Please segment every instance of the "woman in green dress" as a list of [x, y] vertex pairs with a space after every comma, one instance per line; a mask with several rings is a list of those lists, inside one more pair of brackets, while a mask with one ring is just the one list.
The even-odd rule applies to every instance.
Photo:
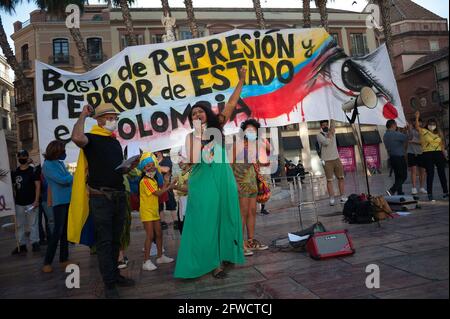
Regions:
[[[240, 213], [237, 185], [223, 145], [222, 128], [229, 119], [237, 104], [246, 76], [246, 69], [242, 67], [239, 73], [239, 81], [227, 104], [221, 114], [217, 115], [205, 104], [197, 103], [192, 107], [189, 118], [195, 129], [194, 133], [186, 136], [186, 149], [189, 161], [194, 164], [188, 183], [188, 197], [186, 213], [174, 276], [178, 278], [197, 278], [209, 272], [216, 278], [225, 278], [224, 262], [240, 264], [244, 263], [242, 228]], [[209, 133], [212, 129], [220, 135], [214, 139], [210, 139]]]

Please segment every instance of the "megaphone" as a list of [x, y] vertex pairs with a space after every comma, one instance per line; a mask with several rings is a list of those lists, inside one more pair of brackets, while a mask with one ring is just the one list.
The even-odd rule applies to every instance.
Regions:
[[[360, 94], [356, 99], [356, 107], [364, 106], [370, 109], [374, 109], [377, 105], [378, 100], [375, 92], [369, 87], [363, 87]], [[355, 107], [355, 98], [352, 98], [352, 99], [342, 105], [342, 110], [347, 113], [352, 111]]]

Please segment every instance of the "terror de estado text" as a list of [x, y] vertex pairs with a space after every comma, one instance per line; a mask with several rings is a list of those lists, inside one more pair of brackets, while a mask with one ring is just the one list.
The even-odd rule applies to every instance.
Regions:
[[[153, 97], [157, 96], [166, 101], [195, 98], [186, 94], [186, 89], [182, 84], [171, 83], [170, 74], [177, 72], [189, 72], [189, 74], [196, 97], [229, 89], [232, 85], [231, 81], [222, 73], [227, 70], [235, 70], [237, 75], [241, 66], [248, 66], [246, 85], [266, 85], [270, 83], [276, 78], [283, 84], [289, 83], [294, 75], [294, 65], [295, 51], [300, 49], [294, 47], [294, 34], [262, 34], [257, 30], [253, 35], [247, 33], [230, 35], [221, 40], [214, 38], [202, 43], [196, 43], [164, 49], [157, 49], [149, 53], [146, 59], [132, 63], [128, 55], [124, 56], [123, 64], [116, 70], [118, 79], [123, 82], [119, 85], [113, 85], [109, 72], [92, 79], [78, 80], [69, 77], [65, 78], [62, 74], [52, 69], [42, 69], [43, 88], [42, 101], [51, 103], [53, 120], [58, 119], [60, 115], [60, 107], [65, 105], [68, 110], [68, 119], [75, 119], [79, 117], [83, 104], [89, 104], [95, 107], [103, 103], [112, 103], [120, 113], [140, 107], [144, 107], [157, 105]], [[304, 56], [308, 58], [314, 47], [312, 40], [301, 41]], [[166, 82], [162, 87], [161, 92], [152, 92], [154, 87], [152, 83], [155, 79]], [[276, 58], [277, 63], [273, 66], [263, 60]], [[204, 77], [209, 77], [213, 79], [212, 83], [205, 84]], [[199, 62], [201, 58], [203, 66], [208, 63], [208, 67], [201, 67]], [[149, 62], [152, 67], [148, 68], [143, 62]], [[64, 129], [62, 133], [69, 133]]]

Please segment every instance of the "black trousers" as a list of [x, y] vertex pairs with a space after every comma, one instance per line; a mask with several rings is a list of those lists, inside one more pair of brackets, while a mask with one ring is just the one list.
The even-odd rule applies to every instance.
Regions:
[[445, 165], [446, 159], [441, 151], [435, 151], [431, 152], [423, 152], [423, 162], [424, 162], [427, 175], [427, 192], [429, 197], [432, 197], [433, 193], [433, 183], [434, 179], [435, 167], [437, 168], [438, 175], [440, 180], [441, 186], [444, 194], [448, 194], [448, 188], [446, 175], [445, 170]]
[[391, 166], [394, 172], [395, 180], [394, 185], [390, 188], [390, 192], [394, 195], [396, 192], [397, 194], [398, 195], [404, 195], [402, 188], [403, 185], [407, 178], [407, 164], [406, 160], [404, 156], [391, 156], [390, 159]]
[[53, 207], [54, 217], [54, 230], [49, 241], [46, 253], [44, 264], [48, 265], [52, 264], [54, 258], [57, 250], [58, 242], [60, 243], [60, 253], [59, 258], [60, 262], [64, 262], [68, 260], [69, 253], [67, 235], [67, 228], [68, 216], [69, 204], [62, 205], [58, 205]]
[[120, 275], [120, 271], [117, 267], [117, 263], [120, 249], [120, 240], [124, 225], [126, 204], [125, 192], [116, 192], [110, 199], [105, 196], [91, 196], [89, 202], [90, 215], [92, 213], [95, 232], [95, 243], [99, 266], [103, 281], [106, 286], [110, 287], [114, 285], [118, 276]]

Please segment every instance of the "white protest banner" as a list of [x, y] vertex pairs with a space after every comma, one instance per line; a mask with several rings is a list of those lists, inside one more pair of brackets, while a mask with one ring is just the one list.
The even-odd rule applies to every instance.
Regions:
[[10, 169], [6, 141], [4, 131], [0, 129], [0, 193], [0, 218], [11, 215], [15, 215], [15, 209]]
[[[123, 147], [134, 141], [142, 149], [152, 151], [179, 146], [184, 143], [184, 137], [191, 129], [188, 117], [192, 105], [200, 101], [207, 102], [217, 112], [223, 109], [238, 81], [238, 69], [245, 64], [248, 69], [246, 82], [236, 109], [225, 129], [225, 133], [235, 132], [240, 123], [250, 117], [259, 120], [263, 127], [273, 127], [308, 121], [315, 121], [331, 118], [345, 122], [346, 118], [340, 106], [351, 98], [359, 95], [362, 87], [369, 86], [376, 92], [378, 99], [377, 107], [371, 110], [360, 108], [361, 123], [384, 125], [387, 119], [396, 119], [401, 127], [405, 121], [399, 96], [387, 53], [384, 45], [365, 57], [349, 58], [323, 28], [312, 29], [258, 30], [236, 30], [203, 38], [157, 44], [128, 47], [96, 68], [83, 74], [76, 74], [36, 61], [36, 92], [39, 138], [41, 151], [53, 139], [69, 141], [71, 132], [84, 104], [89, 104], [95, 107], [104, 102], [112, 103], [120, 114], [117, 136]], [[68, 162], [76, 161], [78, 150], [72, 142], [67, 145]], [[86, 125], [87, 132], [96, 122], [91, 118]]]

